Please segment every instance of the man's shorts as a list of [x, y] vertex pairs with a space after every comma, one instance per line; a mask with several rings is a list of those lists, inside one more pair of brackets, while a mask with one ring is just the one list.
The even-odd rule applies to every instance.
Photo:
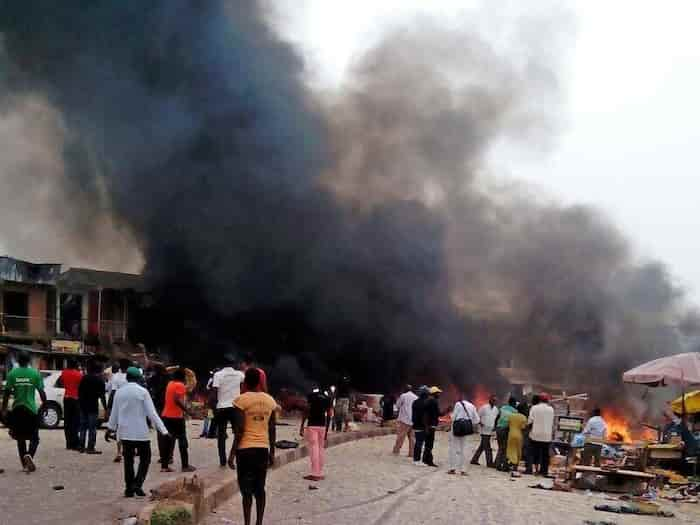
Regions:
[[245, 449], [239, 449], [236, 453], [237, 473], [239, 488], [242, 495], [253, 495], [261, 493], [265, 488], [267, 471], [269, 463], [269, 450], [266, 448], [247, 448]]

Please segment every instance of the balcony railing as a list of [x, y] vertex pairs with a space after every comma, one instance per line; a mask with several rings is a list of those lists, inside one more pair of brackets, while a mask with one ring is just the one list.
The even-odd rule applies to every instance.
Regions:
[[46, 337], [55, 335], [56, 331], [56, 319], [27, 316], [12, 315], [4, 313], [0, 313], [0, 334], [15, 335], [26, 335]]
[[99, 338], [112, 342], [118, 342], [125, 341], [127, 337], [127, 323], [122, 321], [101, 320], [99, 326]]
[[88, 323], [86, 319], [74, 322], [72, 326], [68, 326], [68, 321], [63, 321], [60, 327], [62, 333], [57, 333], [57, 323], [55, 319], [26, 316], [11, 315], [0, 312], [0, 335], [8, 335], [42, 337], [53, 337], [57, 336], [78, 340], [82, 339], [86, 334], [82, 328], [87, 325], [89, 334], [98, 335], [100, 339], [111, 342], [118, 342], [127, 341], [128, 323], [123, 321], [102, 320], [98, 323]]

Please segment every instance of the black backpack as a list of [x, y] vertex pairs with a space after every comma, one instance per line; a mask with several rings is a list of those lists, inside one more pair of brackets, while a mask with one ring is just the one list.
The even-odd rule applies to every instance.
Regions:
[[[455, 437], [464, 437], [473, 434], [474, 432], [473, 424], [470, 418], [464, 418], [458, 419], [453, 422], [452, 430]], [[469, 413], [461, 400], [460, 403], [467, 414]]]

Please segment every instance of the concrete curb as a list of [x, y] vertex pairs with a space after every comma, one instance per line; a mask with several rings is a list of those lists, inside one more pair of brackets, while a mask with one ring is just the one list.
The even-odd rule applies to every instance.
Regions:
[[[234, 472], [227, 469], [207, 473], [181, 478], [175, 481], [166, 482], [153, 491], [156, 494], [161, 494], [164, 499], [152, 501], [141, 510], [138, 516], [138, 525], [151, 525], [151, 519], [154, 512], [166, 500], [169, 505], [176, 504], [186, 507], [192, 512], [194, 525], [201, 521], [216, 508], [229, 499], [238, 492], [238, 487]], [[381, 437], [395, 433], [395, 429], [390, 427], [329, 435], [328, 448], [350, 442], [368, 438]], [[308, 457], [309, 452], [306, 445], [300, 445], [297, 449], [281, 450], [277, 451], [275, 464], [271, 471], [293, 462]], [[185, 487], [194, 487], [193, 491], [183, 493]], [[166, 495], [172, 492], [172, 496]]]

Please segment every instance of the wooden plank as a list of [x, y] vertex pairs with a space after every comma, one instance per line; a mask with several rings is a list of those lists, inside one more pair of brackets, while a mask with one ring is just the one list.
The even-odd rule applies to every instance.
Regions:
[[598, 467], [578, 465], [574, 467], [575, 471], [584, 472], [592, 472], [603, 475], [617, 475], [650, 479], [655, 478], [655, 475], [647, 473], [635, 471], [625, 470], [609, 470]]

